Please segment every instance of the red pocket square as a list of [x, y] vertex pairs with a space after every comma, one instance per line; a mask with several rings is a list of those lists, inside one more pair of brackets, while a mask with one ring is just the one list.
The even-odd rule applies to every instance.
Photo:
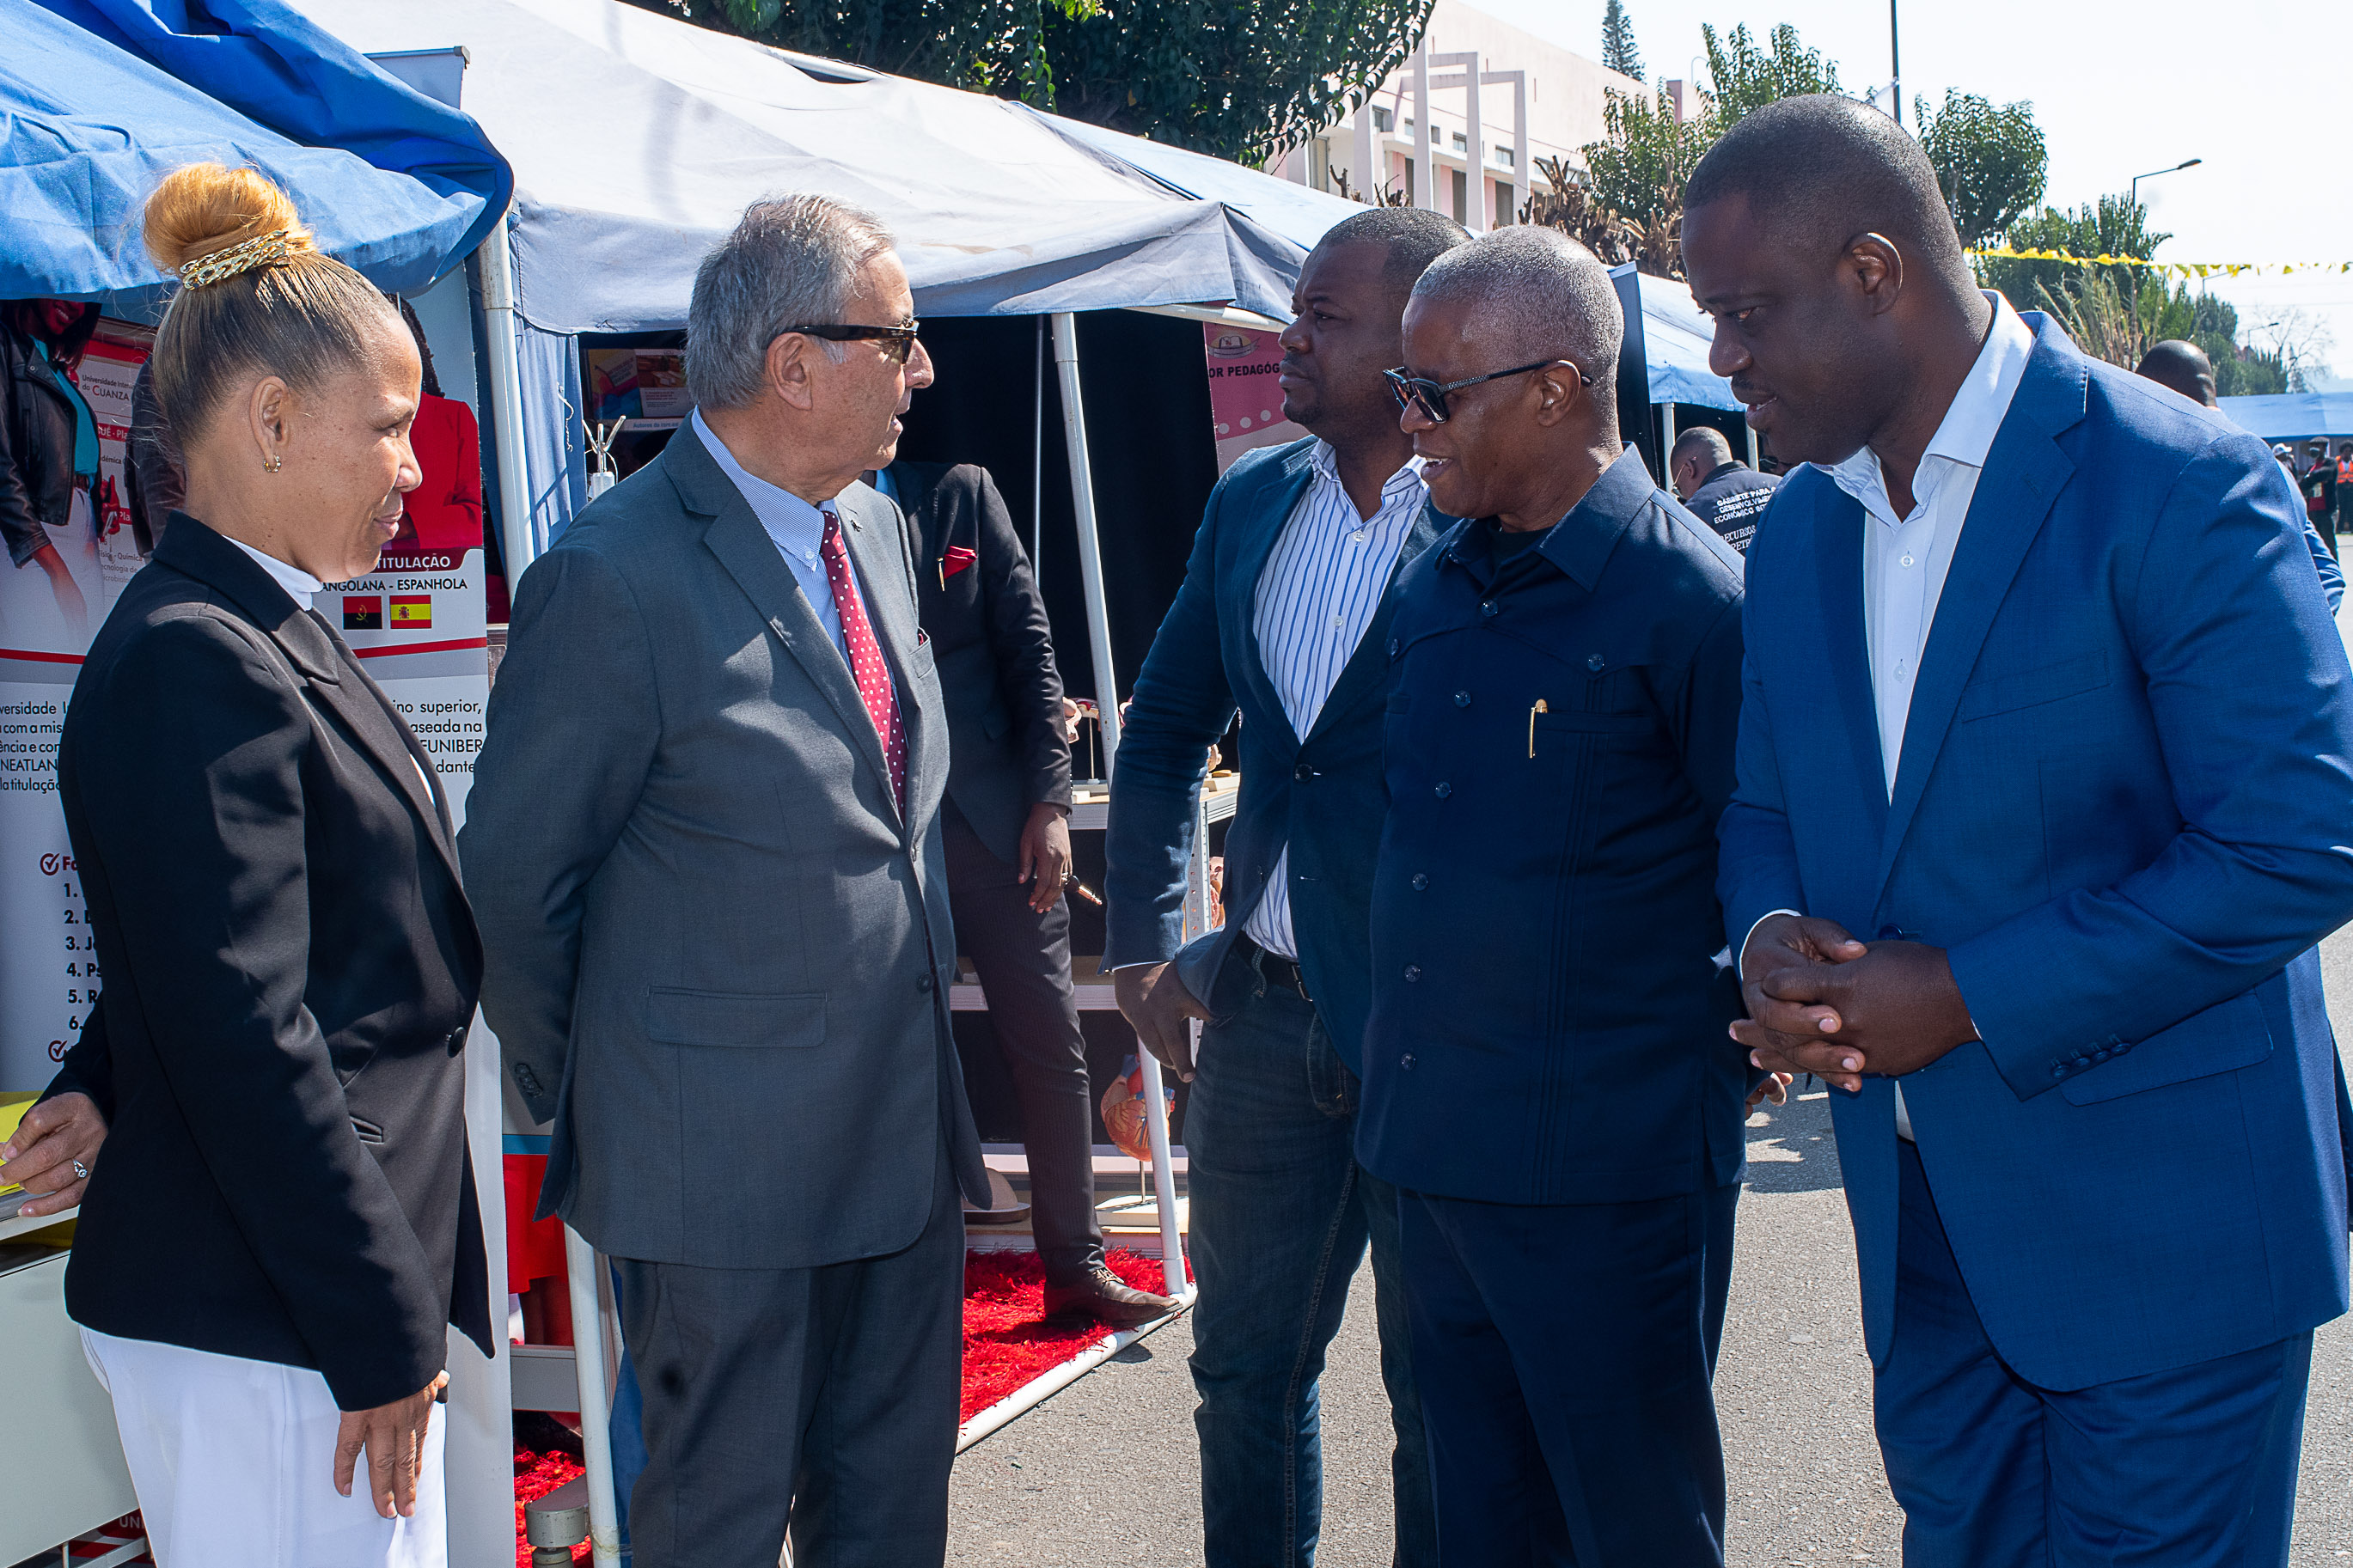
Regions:
[[943, 581], [976, 564], [977, 557], [976, 551], [961, 546], [948, 545], [944, 552], [941, 571]]

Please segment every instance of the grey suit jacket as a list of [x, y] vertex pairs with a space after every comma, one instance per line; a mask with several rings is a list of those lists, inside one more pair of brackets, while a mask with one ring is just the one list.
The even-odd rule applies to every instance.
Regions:
[[961, 1188], [985, 1200], [987, 1182], [947, 1023], [955, 951], [937, 816], [949, 765], [947, 733], [931, 647], [919, 632], [902, 521], [890, 500], [855, 485], [836, 501], [876, 637], [897, 678], [907, 750], [904, 817], [890, 795], [881, 743], [844, 662], [752, 510], [688, 426], [654, 462], [590, 506], [522, 578], [470, 800], [461, 856], [487, 956], [481, 1003], [530, 1110], [554, 1124], [541, 1213], [557, 1212], [607, 1255], [707, 1267], [807, 1268], [897, 1251], [919, 1237], [932, 1210], [943, 1142]]

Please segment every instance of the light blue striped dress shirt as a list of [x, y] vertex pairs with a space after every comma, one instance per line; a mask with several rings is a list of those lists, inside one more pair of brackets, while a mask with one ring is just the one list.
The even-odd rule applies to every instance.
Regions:
[[[1340, 482], [1334, 448], [1319, 440], [1312, 454], [1313, 480], [1293, 511], [1258, 581], [1253, 626], [1262, 662], [1296, 736], [1303, 742], [1390, 584], [1403, 543], [1428, 500], [1419, 456], [1385, 481], [1376, 515], [1362, 519]], [[1269, 952], [1295, 960], [1297, 953], [1291, 907], [1287, 846], [1270, 872], [1264, 896], [1245, 923], [1245, 934]]]
[[[818, 623], [848, 665], [849, 654], [839, 612], [819, 551], [827, 518], [838, 515], [831, 500], [820, 508], [748, 471], [702, 418], [699, 408], [690, 415], [690, 427], [744, 497], [794, 576]], [[864, 589], [852, 562], [851, 584], [863, 607]]]

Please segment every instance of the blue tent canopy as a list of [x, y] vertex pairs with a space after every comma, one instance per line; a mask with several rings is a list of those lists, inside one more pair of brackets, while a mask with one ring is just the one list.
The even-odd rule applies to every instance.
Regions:
[[2353, 393], [2339, 392], [2223, 397], [2218, 400], [2221, 414], [2243, 428], [2265, 439], [2275, 442], [2323, 437], [2353, 438]]
[[1688, 286], [1678, 280], [1639, 274], [1637, 280], [1641, 304], [1643, 344], [1648, 363], [1649, 398], [1653, 405], [1676, 403], [1738, 412], [1745, 407], [1733, 394], [1728, 381], [1715, 374], [1708, 365], [1714, 326], [1698, 308]]
[[204, 159], [254, 166], [290, 191], [322, 247], [389, 290], [420, 289], [463, 258], [503, 208], [510, 180], [502, 162], [464, 116], [415, 94], [273, 0], [216, 0], [209, 15], [191, 0], [0, 0], [0, 210], [9, 215], [10, 242], [0, 253], [0, 297], [97, 298], [121, 313], [146, 314], [169, 284], [141, 247], [141, 213], [147, 195], [170, 169]]

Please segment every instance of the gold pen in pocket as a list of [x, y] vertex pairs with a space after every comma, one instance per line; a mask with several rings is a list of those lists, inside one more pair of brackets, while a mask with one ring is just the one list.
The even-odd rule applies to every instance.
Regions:
[[1534, 704], [1529, 711], [1528, 734], [1528, 757], [1532, 759], [1535, 756], [1535, 718], [1538, 714], [1549, 712], [1546, 700], [1539, 699]]

